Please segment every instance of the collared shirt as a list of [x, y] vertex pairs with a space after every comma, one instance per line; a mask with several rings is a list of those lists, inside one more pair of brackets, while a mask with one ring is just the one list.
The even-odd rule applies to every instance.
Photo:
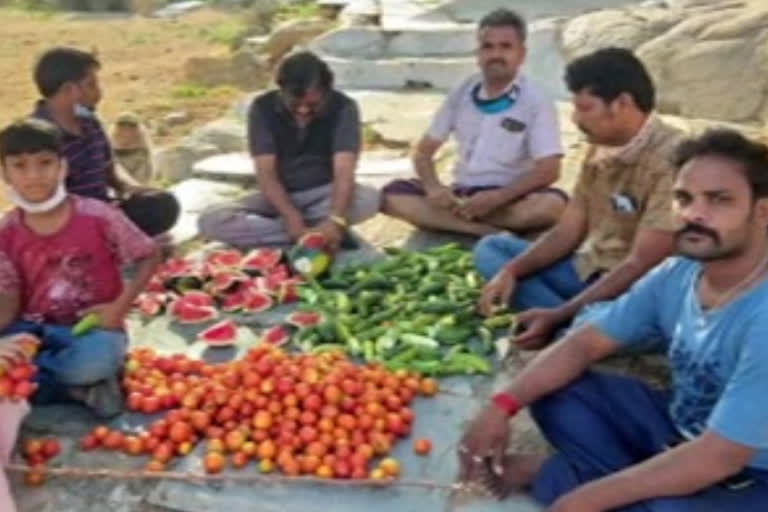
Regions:
[[32, 117], [43, 119], [57, 125], [62, 132], [62, 148], [63, 154], [68, 164], [68, 175], [66, 181], [67, 190], [74, 194], [108, 201], [108, 189], [107, 178], [109, 170], [113, 164], [112, 152], [109, 141], [98, 120], [92, 114], [87, 116], [76, 111], [76, 116], [80, 129], [80, 134], [75, 134], [67, 131], [56, 122], [43, 100], [37, 103]]
[[587, 238], [577, 253], [576, 268], [581, 278], [586, 279], [598, 271], [607, 271], [615, 267], [629, 254], [636, 235], [639, 229], [653, 229], [673, 232], [678, 226], [672, 215], [672, 187], [675, 170], [673, 163], [674, 152], [684, 136], [681, 131], [667, 124], [656, 116], [652, 116], [633, 140], [619, 151], [608, 154], [600, 151], [594, 146], [589, 149], [573, 193], [572, 201], [579, 201], [583, 204], [587, 217]]
[[265, 155], [275, 155], [278, 178], [287, 191], [294, 192], [327, 185], [333, 181], [333, 158], [336, 153], [345, 152], [359, 153], [361, 149], [361, 134], [359, 112], [356, 102], [341, 92], [333, 90], [324, 110], [305, 127], [298, 127], [292, 114], [283, 104], [278, 91], [270, 91], [254, 99], [248, 113], [248, 136], [250, 153], [254, 156]]
[[535, 160], [563, 153], [560, 136], [558, 117], [554, 100], [546, 94], [540, 86], [519, 74], [513, 83], [515, 102], [507, 109], [497, 113], [482, 113], [475, 105], [472, 96], [473, 91], [482, 81], [481, 75], [477, 74], [470, 77], [450, 93], [438, 111], [427, 134], [431, 138], [444, 142], [452, 132], [458, 144], [458, 159], [454, 171], [456, 184], [467, 187], [506, 186], [531, 169]]

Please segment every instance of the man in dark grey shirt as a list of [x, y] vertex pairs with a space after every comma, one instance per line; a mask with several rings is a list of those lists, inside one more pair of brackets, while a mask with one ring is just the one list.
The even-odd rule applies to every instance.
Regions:
[[203, 213], [199, 220], [200, 231], [205, 238], [221, 241], [238, 247], [279, 246], [289, 245], [310, 230], [323, 232], [332, 251], [338, 249], [347, 227], [371, 217], [379, 210], [379, 194], [375, 189], [355, 184], [355, 173], [358, 156], [361, 148], [359, 112], [355, 101], [333, 88], [333, 76], [327, 64], [310, 52], [301, 52], [286, 58], [279, 67], [276, 80], [279, 88], [255, 98], [249, 110], [248, 125], [249, 148], [257, 171], [260, 190], [236, 202], [214, 206]]

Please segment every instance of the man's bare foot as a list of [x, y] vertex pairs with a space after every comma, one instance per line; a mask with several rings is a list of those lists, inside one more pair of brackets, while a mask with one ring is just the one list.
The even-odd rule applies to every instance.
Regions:
[[509, 454], [504, 457], [501, 468], [494, 468], [489, 461], [483, 479], [483, 486], [498, 499], [504, 499], [512, 492], [522, 490], [528, 487], [532, 482], [546, 459], [545, 457], [538, 455], [514, 454]]

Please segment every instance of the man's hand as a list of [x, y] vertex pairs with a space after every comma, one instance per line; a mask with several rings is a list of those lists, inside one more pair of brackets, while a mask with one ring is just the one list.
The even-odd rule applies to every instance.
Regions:
[[299, 215], [291, 217], [285, 217], [284, 220], [287, 232], [292, 240], [296, 241], [304, 235], [308, 230], [303, 218]]
[[459, 480], [466, 482], [479, 480], [483, 477], [488, 459], [490, 459], [494, 473], [501, 475], [503, 471], [503, 460], [508, 444], [511, 431], [507, 414], [494, 405], [487, 405], [472, 422], [470, 426], [463, 436], [458, 447], [458, 453], [460, 468]]
[[338, 251], [344, 234], [342, 228], [337, 224], [331, 220], [325, 220], [320, 224], [313, 228], [313, 230], [322, 233], [326, 240], [328, 250], [334, 253]]
[[468, 198], [460, 200], [457, 209], [457, 214], [466, 220], [473, 220], [483, 218], [489, 214], [503, 203], [503, 198], [498, 190], [487, 190], [478, 192]]
[[478, 305], [478, 311], [485, 316], [492, 316], [495, 304], [501, 304], [504, 308], [508, 306], [517, 284], [517, 280], [513, 272], [510, 272], [506, 267], [502, 267], [492, 279], [484, 285]]
[[606, 509], [595, 504], [590, 501], [587, 494], [578, 489], [576, 490], [564, 495], [548, 508], [546, 512], [604, 512]]
[[442, 185], [435, 186], [426, 188], [425, 192], [427, 201], [432, 207], [449, 210], [452, 209], [456, 206], [457, 199], [449, 187]]
[[555, 308], [533, 308], [517, 315], [516, 330], [513, 334], [513, 342], [519, 347], [526, 350], [536, 350], [542, 348], [549, 342], [554, 331], [561, 325], [565, 323], [568, 319], [561, 311]]
[[84, 310], [80, 311], [80, 316], [84, 317], [89, 314], [96, 314], [99, 318], [99, 328], [111, 330], [124, 330], [124, 319], [127, 312], [126, 308], [116, 300], [115, 302], [98, 304], [90, 307]]

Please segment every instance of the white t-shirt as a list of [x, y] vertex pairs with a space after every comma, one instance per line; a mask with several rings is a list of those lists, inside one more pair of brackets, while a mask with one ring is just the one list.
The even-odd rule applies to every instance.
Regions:
[[465, 186], [507, 186], [522, 174], [531, 170], [533, 161], [541, 158], [563, 154], [557, 112], [554, 100], [545, 93], [542, 88], [520, 74], [512, 84], [518, 88], [514, 105], [501, 112], [489, 114], [481, 112], [475, 105], [472, 98], [472, 90], [482, 82], [482, 76], [476, 73], [448, 94], [426, 134], [435, 140], [444, 141], [453, 133], [458, 145], [459, 155], [454, 172], [456, 185]]

